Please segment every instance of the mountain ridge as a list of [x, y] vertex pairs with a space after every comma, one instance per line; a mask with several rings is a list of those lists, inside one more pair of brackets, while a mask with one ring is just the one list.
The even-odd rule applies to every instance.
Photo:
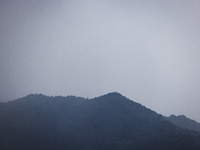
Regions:
[[150, 150], [158, 149], [169, 150], [173, 148], [177, 150], [182, 149], [191, 149], [196, 150], [200, 148], [199, 141], [200, 134], [195, 133], [182, 129], [163, 119], [162, 115], [160, 115], [144, 106], [129, 99], [117, 92], [113, 92], [102, 96], [90, 99], [72, 96], [63, 97], [61, 96], [49, 97], [41, 94], [37, 95], [29, 95], [14, 101], [11, 101], [2, 105], [0, 103], [0, 121], [1, 119], [0, 129], [1, 133], [0, 138], [1, 142], [0, 145], [0, 149], [4, 150], [13, 149], [30, 149], [28, 150], [36, 149], [40, 150], [41, 149], [71, 149], [75, 150], [84, 149], [89, 149], [106, 150], [123, 149], [127, 150], [131, 149]]
[[200, 132], [200, 123], [199, 123], [196, 121], [189, 118], [184, 115], [180, 115], [176, 116], [175, 115], [171, 115], [168, 117], [164, 117], [164, 120], [165, 118], [168, 122], [169, 121], [174, 124], [185, 129], [194, 130]]

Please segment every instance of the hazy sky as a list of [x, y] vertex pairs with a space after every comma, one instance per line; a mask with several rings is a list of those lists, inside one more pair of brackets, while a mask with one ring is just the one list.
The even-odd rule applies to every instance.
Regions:
[[73, 95], [91, 98], [115, 91], [164, 115], [177, 114], [183, 114], [200, 122], [200, 44], [200, 0], [55, 0], [0, 0], [0, 101], [6, 101], [25, 96], [31, 93], [40, 93], [51, 96], [58, 95]]

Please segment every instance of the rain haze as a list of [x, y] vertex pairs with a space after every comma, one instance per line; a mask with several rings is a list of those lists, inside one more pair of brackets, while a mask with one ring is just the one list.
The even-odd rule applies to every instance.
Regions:
[[31, 93], [40, 93], [51, 96], [58, 95], [66, 96], [73, 95], [89, 98], [96, 97], [111, 92], [116, 91], [129, 98], [146, 106], [159, 113], [167, 116], [171, 114], [179, 115], [183, 114], [200, 122], [200, 54], [200, 0], [169, 0], [165, 1], [151, 0], [137, 0], [133, 1], [129, 0], [103, 0], [99, 1], [91, 0], [50, 0], [46, 1], [38, 0], [0, 0], [0, 101], [7, 101], [16, 99], [27, 95]]

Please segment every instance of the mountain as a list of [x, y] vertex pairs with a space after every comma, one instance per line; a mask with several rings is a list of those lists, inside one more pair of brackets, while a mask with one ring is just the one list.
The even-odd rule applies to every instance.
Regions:
[[200, 123], [199, 123], [195, 121], [190, 119], [183, 115], [176, 116], [174, 115], [170, 115], [169, 117], [165, 117], [165, 119], [176, 125], [186, 129], [194, 130], [200, 132]]
[[3, 150], [53, 150], [81, 150], [85, 149], [90, 150], [134, 150], [132, 149], [141, 150], [200, 150], [200, 134], [197, 132], [183, 129], [163, 119], [164, 117], [138, 103], [132, 101], [118, 93], [110, 93], [105, 95], [91, 99], [87, 99], [73, 96], [63, 97], [59, 96], [53, 97], [49, 97], [41, 94], [37, 95], [32, 94], [16, 100], [0, 104], [0, 149]]

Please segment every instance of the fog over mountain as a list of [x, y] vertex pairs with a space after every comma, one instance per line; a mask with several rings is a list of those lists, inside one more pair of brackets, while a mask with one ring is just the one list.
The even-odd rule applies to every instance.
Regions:
[[32, 94], [22, 98], [4, 103], [0, 103], [0, 133], [0, 149], [3, 150], [36, 150], [61, 150], [65, 149], [70, 150], [80, 150], [84, 149], [91, 150], [130, 150], [134, 149], [141, 150], [153, 150], [157, 149], [168, 150], [200, 150], [200, 132], [184, 129], [173, 124], [163, 119], [163, 116], [153, 111], [138, 103], [134, 102], [118, 93], [115, 92], [91, 99], [87, 99], [73, 96], [61, 97], [63, 96], [49, 97], [41, 94], [37, 95]]
[[0, 101], [7, 101], [19, 98], [32, 93], [42, 93], [50, 96], [61, 95], [65, 96], [68, 94], [91, 98], [112, 91], [118, 91], [123, 94], [166, 116], [171, 114], [180, 115], [184, 114], [189, 117], [200, 122], [200, 77], [200, 41], [200, 1], [198, 0], [125, 0], [47, 0], [0, 0]]

